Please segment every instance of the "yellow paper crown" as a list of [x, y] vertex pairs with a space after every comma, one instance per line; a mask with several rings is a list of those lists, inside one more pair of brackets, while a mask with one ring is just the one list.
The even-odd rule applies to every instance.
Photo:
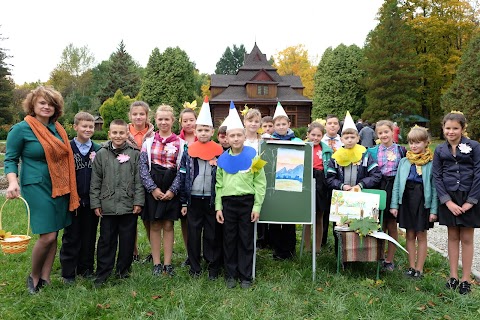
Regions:
[[186, 109], [190, 109], [195, 110], [197, 107], [197, 101], [195, 100], [190, 103], [188, 102], [184, 102], [183, 107]]
[[449, 113], [459, 114], [463, 115], [463, 112], [455, 110], [453, 110]]
[[326, 124], [326, 120], [321, 118], [318, 118], [316, 119], [312, 122], [316, 122], [322, 124], [324, 127]]

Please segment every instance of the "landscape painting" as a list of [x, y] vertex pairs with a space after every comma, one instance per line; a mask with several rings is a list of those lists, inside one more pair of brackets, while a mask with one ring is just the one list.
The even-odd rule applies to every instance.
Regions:
[[298, 150], [283, 148], [278, 148], [277, 155], [275, 181], [275, 190], [279, 190], [295, 192], [302, 192], [303, 185], [304, 165], [304, 150]]
[[330, 221], [340, 222], [342, 217], [346, 217], [354, 219], [359, 219], [367, 217], [371, 217], [375, 219], [379, 219], [379, 204], [380, 198], [378, 194], [374, 194], [361, 192], [333, 190], [331, 202]]

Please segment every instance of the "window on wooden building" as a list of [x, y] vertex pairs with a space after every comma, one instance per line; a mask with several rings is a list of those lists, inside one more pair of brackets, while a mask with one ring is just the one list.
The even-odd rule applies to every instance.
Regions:
[[258, 85], [257, 88], [257, 95], [261, 96], [262, 95], [268, 95], [268, 86], [266, 85]]

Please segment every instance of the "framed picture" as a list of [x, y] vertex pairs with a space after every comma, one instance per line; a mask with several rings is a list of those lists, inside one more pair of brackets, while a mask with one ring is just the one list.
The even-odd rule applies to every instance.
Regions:
[[379, 208], [380, 196], [376, 194], [348, 191], [333, 190], [332, 195], [330, 213], [330, 221], [339, 222], [344, 217], [358, 219], [368, 217], [379, 218]]

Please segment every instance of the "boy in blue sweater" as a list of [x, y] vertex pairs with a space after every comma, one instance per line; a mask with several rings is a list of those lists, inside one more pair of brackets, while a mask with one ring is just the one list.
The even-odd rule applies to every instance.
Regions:
[[60, 254], [60, 261], [62, 268], [62, 276], [65, 283], [74, 283], [76, 275], [87, 276], [93, 276], [96, 234], [99, 219], [90, 207], [90, 183], [92, 168], [92, 163], [96, 153], [100, 149], [100, 145], [90, 140], [94, 132], [94, 117], [90, 114], [86, 112], [80, 112], [75, 115], [73, 128], [77, 133], [76, 137], [70, 141], [73, 152], [75, 164], [77, 188], [78, 194], [80, 198], [80, 207], [73, 213], [72, 224], [64, 229]]

